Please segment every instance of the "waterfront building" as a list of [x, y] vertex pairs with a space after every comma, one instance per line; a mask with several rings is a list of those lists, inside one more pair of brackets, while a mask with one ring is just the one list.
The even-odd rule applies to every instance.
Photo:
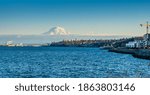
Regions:
[[15, 46], [13, 43], [13, 41], [7, 41], [6, 46]]
[[137, 40], [130, 42], [129, 41], [126, 45], [127, 48], [141, 48], [150, 47], [150, 34], [144, 34], [143, 39]]
[[140, 27], [145, 26], [146, 28], [146, 33], [143, 38], [144, 44], [144, 48], [146, 48], [150, 47], [150, 38], [149, 29], [150, 25], [147, 20], [146, 24], [139, 24], [142, 26]]
[[24, 46], [23, 43], [19, 43], [15, 45], [18, 47], [23, 47]]
[[134, 40], [136, 41], [128, 42], [126, 45], [126, 47], [129, 48], [141, 48], [145, 45], [144, 44], [142, 40]]
[[150, 47], [150, 34], [146, 34], [143, 36], [144, 46], [146, 47]]

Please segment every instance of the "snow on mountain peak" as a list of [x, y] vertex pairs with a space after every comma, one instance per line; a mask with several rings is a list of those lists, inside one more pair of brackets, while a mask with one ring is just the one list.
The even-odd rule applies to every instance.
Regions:
[[68, 35], [69, 33], [62, 27], [59, 26], [51, 28], [48, 32], [43, 33], [43, 34], [48, 35]]

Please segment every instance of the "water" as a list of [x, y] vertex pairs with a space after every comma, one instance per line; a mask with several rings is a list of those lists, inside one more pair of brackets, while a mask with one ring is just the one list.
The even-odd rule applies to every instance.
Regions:
[[3, 77], [8, 78], [8, 77], [13, 78], [15, 77], [20, 78], [42, 78], [40, 77], [49, 78], [117, 78], [125, 78], [123, 77], [128, 78], [135, 77], [133, 78], [146, 77], [150, 77], [150, 61], [148, 60], [141, 59], [135, 58], [128, 54], [121, 54], [110, 52], [106, 50], [102, 50], [98, 48], [88, 48], [66, 47], [0, 47], [0, 77], [3, 78]]

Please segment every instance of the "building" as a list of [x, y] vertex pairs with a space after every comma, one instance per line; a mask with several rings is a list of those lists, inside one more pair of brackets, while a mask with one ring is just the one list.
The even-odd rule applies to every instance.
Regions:
[[6, 46], [15, 46], [13, 43], [13, 41], [7, 41]]
[[146, 47], [150, 47], [150, 34], [146, 34], [143, 36], [144, 46]]
[[129, 41], [126, 45], [127, 48], [143, 48], [150, 47], [150, 34], [144, 34], [143, 39], [140, 39], [130, 42]]
[[7, 41], [6, 44], [6, 46], [11, 47], [17, 46], [18, 47], [23, 47], [24, 46], [23, 43], [18, 43], [16, 44], [12, 41]]
[[18, 47], [23, 47], [24, 46], [23, 43], [19, 43], [15, 45]]
[[144, 44], [142, 40], [134, 40], [136, 41], [128, 42], [126, 45], [126, 47], [129, 48], [141, 48], [145, 45]]

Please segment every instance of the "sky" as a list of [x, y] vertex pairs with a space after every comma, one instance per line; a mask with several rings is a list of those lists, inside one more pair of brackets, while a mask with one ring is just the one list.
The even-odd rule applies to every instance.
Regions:
[[66, 30], [72, 34], [87, 35], [101, 35], [105, 36], [112, 35], [129, 35], [136, 36], [143, 35], [145, 32], [145, 27], [140, 27], [140, 24], [143, 24], [147, 22], [145, 21], [150, 21], [150, 0], [0, 0], [0, 34], [12, 34], [33, 35], [37, 35], [46, 32], [51, 28], [56, 26], [60, 26], [65, 28]]

